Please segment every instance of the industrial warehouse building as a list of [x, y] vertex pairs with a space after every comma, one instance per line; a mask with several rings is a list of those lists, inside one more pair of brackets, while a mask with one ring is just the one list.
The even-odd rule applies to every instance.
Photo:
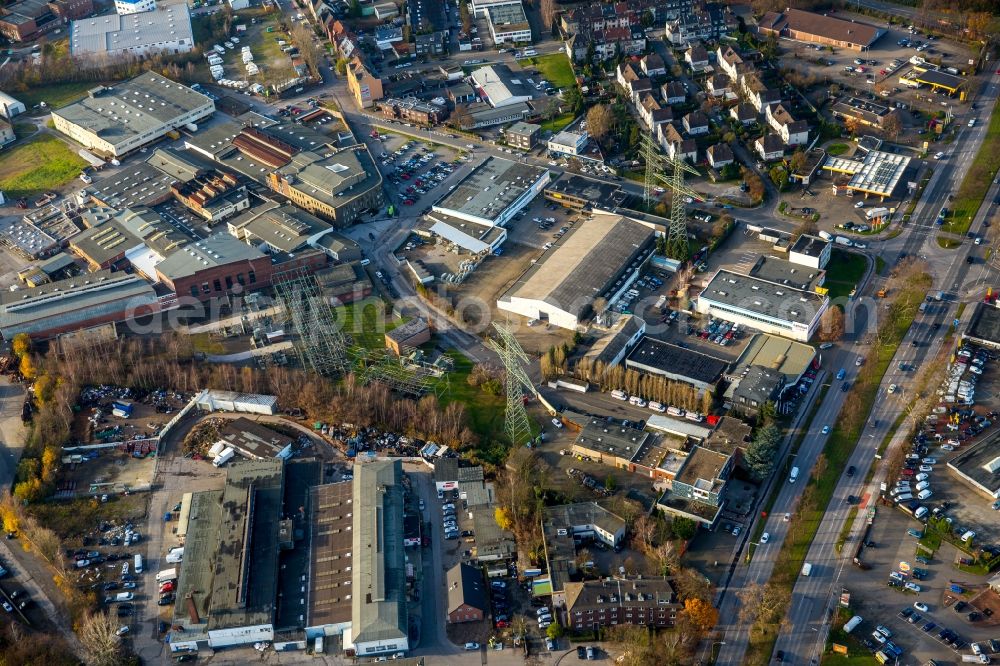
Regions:
[[172, 55], [187, 53], [195, 47], [192, 25], [187, 5], [183, 3], [164, 5], [149, 11], [139, 8], [143, 3], [123, 2], [116, 0], [118, 7], [137, 7], [136, 11], [90, 17], [72, 21], [69, 28], [70, 52], [75, 57], [117, 57], [126, 55], [138, 58], [162, 53]]
[[654, 232], [650, 226], [618, 215], [596, 214], [592, 218], [582, 221], [525, 273], [497, 302], [499, 309], [568, 329], [574, 329], [593, 314], [594, 303], [598, 298], [612, 304], [635, 280], [652, 251]]
[[153, 72], [145, 72], [135, 78], [109, 86], [98, 86], [90, 90], [84, 99], [52, 112], [52, 120], [56, 129], [96, 153], [106, 157], [119, 157], [159, 140], [168, 133], [211, 116], [216, 109], [213, 100], [192, 89]]
[[236, 121], [216, 124], [186, 140], [189, 148], [287, 197], [293, 204], [339, 227], [352, 225], [362, 213], [385, 204], [381, 175], [364, 145], [339, 148], [330, 136], [300, 125], [287, 124], [253, 113], [246, 113]]
[[830, 300], [825, 296], [725, 270], [719, 270], [697, 298], [697, 312], [764, 332], [807, 343], [819, 327], [821, 317]]
[[219, 435], [219, 440], [224, 446], [232, 448], [242, 456], [251, 460], [262, 460], [272, 458], [279, 458], [286, 461], [291, 455], [294, 439], [271, 429], [262, 424], [244, 417], [240, 417], [227, 423]]
[[224, 489], [192, 493], [185, 529], [184, 557], [176, 588], [176, 602], [169, 644], [174, 653], [208, 647], [215, 649], [247, 645], [260, 641], [273, 641], [275, 633], [275, 605], [279, 576], [279, 550], [293, 546], [278, 534], [282, 515], [284, 483], [284, 460], [235, 461], [227, 469]]
[[151, 286], [139, 276], [105, 271], [100, 271], [86, 275], [44, 284], [34, 288], [0, 292], [0, 335], [9, 340], [17, 333], [26, 333], [36, 340], [49, 338], [67, 332], [111, 322], [120, 322], [160, 310], [159, 299]]
[[766, 35], [771, 34], [799, 41], [816, 43], [859, 51], [867, 51], [882, 36], [886, 33], [886, 29], [850, 20], [790, 8], [782, 12], [767, 12], [758, 23], [759, 32]]
[[427, 217], [426, 231], [452, 242], [473, 253], [492, 251], [501, 246], [507, 236], [504, 226], [549, 184], [549, 170], [499, 158], [489, 157], [467, 175], [449, 194], [433, 206]]
[[699, 390], [714, 390], [728, 366], [728, 362], [694, 350], [680, 347], [676, 345], [649, 337], [644, 337], [629, 354], [625, 362], [627, 368], [650, 374], [663, 376], [670, 380], [688, 384]]
[[409, 620], [403, 537], [403, 493], [401, 460], [367, 462], [354, 468], [354, 496], [351, 616], [352, 624], [349, 636], [345, 634], [344, 647], [352, 646], [357, 656], [370, 656], [409, 650]]

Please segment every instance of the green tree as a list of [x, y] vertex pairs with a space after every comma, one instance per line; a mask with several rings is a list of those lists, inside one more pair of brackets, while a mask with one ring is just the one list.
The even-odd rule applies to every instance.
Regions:
[[563, 106], [566, 111], [571, 113], [575, 116], [582, 112], [584, 106], [584, 102], [579, 86], [573, 85], [564, 93], [563, 100]]
[[674, 535], [680, 540], [687, 541], [694, 537], [697, 531], [697, 525], [694, 520], [683, 517], [675, 517], [671, 524], [671, 528]]
[[781, 433], [777, 426], [771, 422], [760, 428], [751, 442], [746, 448], [743, 458], [744, 465], [755, 479], [761, 481], [767, 478], [773, 471], [776, 463]]
[[606, 490], [610, 491], [614, 491], [616, 487], [616, 482], [614, 478], [611, 474], [608, 474], [605, 479], [604, 486]]
[[564, 635], [564, 629], [559, 622], [554, 622], [546, 628], [546, 633], [547, 637], [553, 640], [557, 640]]
[[341, 57], [337, 60], [335, 65], [337, 73], [342, 76], [346, 74], [348, 63], [346, 58]]

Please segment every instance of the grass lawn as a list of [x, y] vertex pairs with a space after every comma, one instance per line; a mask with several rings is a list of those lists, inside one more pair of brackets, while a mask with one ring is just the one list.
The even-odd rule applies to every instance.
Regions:
[[0, 158], [0, 189], [11, 199], [27, 196], [31, 196], [62, 185], [76, 177], [88, 164], [59, 139], [48, 135], [39, 135], [18, 146]]
[[471, 386], [467, 381], [473, 367], [473, 362], [455, 349], [450, 349], [447, 354], [454, 360], [454, 370], [449, 377], [448, 389], [442, 397], [442, 404], [458, 401], [466, 406], [469, 426], [481, 439], [478, 449], [478, 457], [482, 460], [497, 465], [502, 465], [506, 458], [509, 447], [504, 429], [504, 421], [506, 400], [503, 395], [490, 395], [484, 392], [480, 388]]
[[548, 55], [535, 57], [520, 61], [523, 67], [526, 64], [536, 67], [548, 82], [559, 88], [565, 88], [575, 85], [576, 79], [567, 56], [563, 51]]
[[1000, 168], [1000, 99], [994, 107], [987, 132], [979, 152], [970, 167], [954, 198], [946, 223], [942, 228], [945, 231], [964, 235], [968, 230], [974, 216], [982, 204], [987, 191]]
[[543, 121], [541, 124], [542, 131], [548, 130], [554, 133], [557, 133], [572, 123], [575, 117], [572, 113], [567, 113], [556, 116], [551, 119]]
[[382, 302], [376, 298], [369, 298], [361, 301], [334, 308], [334, 316], [342, 331], [353, 339], [354, 344], [371, 349], [381, 349], [385, 347], [384, 334], [402, 323], [391, 318], [388, 314], [382, 315], [383, 307]]
[[882, 379], [903, 337], [912, 323], [930, 281], [925, 275], [925, 279], [915, 280], [893, 300], [898, 307], [897, 315], [883, 324], [882, 345], [877, 347], [852, 387], [844, 409], [850, 408], [850, 416], [842, 413], [813, 469], [786, 537], [777, 556], [769, 586], [773, 586], [785, 599], [769, 617], [758, 617], [750, 631], [750, 641], [744, 663], [753, 666], [763, 666], [769, 663], [792, 590], [812, 542], [821, 524], [841, 474], [862, 433], [866, 420], [863, 415], [867, 415], [875, 399]]
[[207, 332], [192, 335], [192, 346], [195, 351], [207, 354], [220, 355], [225, 353], [225, 348], [219, 340], [213, 338], [212, 334]]
[[885, 269], [886, 261], [881, 257], [879, 256], [875, 258], [876, 265], [875, 269], [877, 274], [881, 275]]
[[826, 150], [829, 155], [834, 156], [839, 156], [845, 154], [849, 149], [849, 145], [841, 143], [837, 143], [829, 146]]
[[953, 249], [959, 247], [961, 244], [961, 242], [948, 236], [940, 235], [936, 239], [938, 245], [944, 249]]
[[850, 293], [864, 274], [866, 267], [866, 262], [863, 256], [856, 253], [850, 253], [834, 248], [827, 269], [827, 278], [824, 285], [829, 291], [830, 300], [835, 301], [839, 298], [847, 298]]
[[26, 91], [13, 93], [19, 100], [23, 102], [29, 111], [36, 105], [43, 101], [52, 109], [61, 108], [84, 97], [88, 90], [97, 86], [96, 82], [70, 82], [72, 83], [51, 84], [42, 86]]

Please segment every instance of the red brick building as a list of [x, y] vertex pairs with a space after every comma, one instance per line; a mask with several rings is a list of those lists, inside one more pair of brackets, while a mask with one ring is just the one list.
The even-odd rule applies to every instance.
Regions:
[[447, 614], [449, 624], [482, 621], [486, 615], [488, 604], [485, 582], [481, 571], [465, 563], [459, 563], [447, 572], [448, 603]]

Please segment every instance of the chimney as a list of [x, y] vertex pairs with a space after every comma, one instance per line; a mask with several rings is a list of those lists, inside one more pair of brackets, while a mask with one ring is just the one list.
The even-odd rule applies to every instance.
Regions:
[[195, 625], [200, 624], [200, 619], [193, 596], [193, 593], [189, 592], [185, 597], [185, 599], [189, 616], [190, 622]]

